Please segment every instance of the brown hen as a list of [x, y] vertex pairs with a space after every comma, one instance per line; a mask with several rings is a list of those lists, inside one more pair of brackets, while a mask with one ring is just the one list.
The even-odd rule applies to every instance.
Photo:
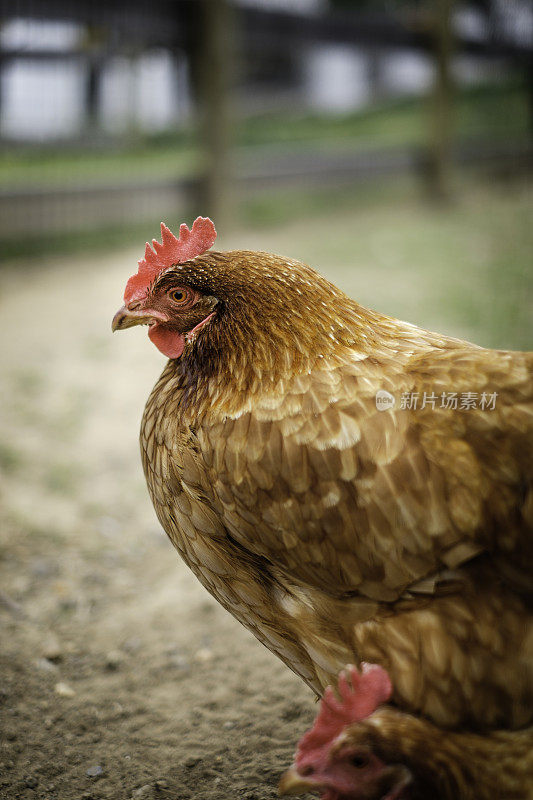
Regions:
[[183, 224], [178, 240], [162, 225], [163, 243], [154, 242], [126, 288], [125, 304], [112, 321], [114, 330], [148, 322], [150, 339], [170, 358], [147, 403], [141, 427], [142, 458], [149, 490], [160, 522], [183, 558], [211, 594], [320, 695], [346, 662], [372, 661], [385, 667], [392, 680], [395, 704], [445, 727], [520, 728], [533, 719], [532, 539], [533, 515], [533, 354], [488, 350], [364, 309], [310, 267], [294, 260], [255, 251], [205, 252], [217, 236], [210, 220], [199, 218], [190, 232]]

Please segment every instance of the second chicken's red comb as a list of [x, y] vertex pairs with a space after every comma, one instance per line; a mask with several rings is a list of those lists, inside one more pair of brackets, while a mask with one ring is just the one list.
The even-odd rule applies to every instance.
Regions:
[[338, 686], [339, 699], [332, 687], [328, 686], [320, 703], [320, 709], [313, 726], [301, 739], [298, 748], [297, 759], [312, 750], [332, 741], [348, 725], [367, 718], [383, 703], [389, 699], [392, 693], [392, 684], [386, 671], [380, 665], [361, 663], [361, 672], [354, 666], [348, 667], [350, 682], [344, 669], [339, 675]]
[[154, 238], [152, 242], [153, 250], [150, 244], [146, 243], [144, 259], [139, 260], [138, 272], [128, 280], [124, 295], [125, 304], [141, 299], [146, 293], [151, 282], [164, 270], [176, 264], [182, 263], [206, 252], [213, 244], [217, 235], [213, 222], [209, 218], [199, 217], [194, 222], [190, 231], [185, 222], [180, 225], [179, 237], [175, 236], [165, 224], [161, 222], [161, 244]]
[[336, 697], [332, 687], [327, 687], [322, 702], [321, 714], [330, 715], [338, 719], [343, 718], [345, 722], [356, 722], [366, 718], [375, 711], [377, 707], [388, 700], [392, 693], [392, 686], [387, 672], [379, 665], [362, 662], [361, 667], [361, 673], [354, 665], [348, 668], [350, 678], [349, 682], [345, 669], [340, 673], [338, 681], [338, 689], [340, 700]]

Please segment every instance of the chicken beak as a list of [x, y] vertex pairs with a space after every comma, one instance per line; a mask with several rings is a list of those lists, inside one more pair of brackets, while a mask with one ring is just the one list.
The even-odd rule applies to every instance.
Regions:
[[113, 318], [111, 327], [113, 332], [122, 329], [126, 327], [127, 311], [125, 306], [122, 306], [116, 313]]
[[279, 795], [298, 795], [306, 793], [306, 792], [316, 790], [317, 786], [303, 778], [298, 772], [294, 765], [287, 770], [282, 775], [279, 783], [278, 790]]
[[124, 305], [115, 314], [112, 321], [112, 331], [123, 330], [132, 327], [136, 325], [149, 324], [157, 322], [165, 322], [169, 319], [164, 314], [152, 311], [148, 312], [143, 310], [134, 310]]

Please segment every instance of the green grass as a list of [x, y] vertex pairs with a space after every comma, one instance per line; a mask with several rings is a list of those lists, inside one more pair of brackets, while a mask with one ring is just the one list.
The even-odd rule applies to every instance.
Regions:
[[328, 186], [323, 188], [318, 185], [311, 188], [304, 186], [283, 190], [276, 189], [262, 192], [242, 203], [239, 209], [241, 224], [259, 228], [269, 228], [285, 224], [289, 221], [303, 219], [312, 220], [329, 212], [333, 213], [338, 210], [378, 207], [382, 203], [388, 204], [401, 201], [407, 195], [411, 196], [419, 193], [415, 177], [404, 177], [399, 179], [379, 178], [360, 185]]
[[514, 195], [512, 205], [505, 201], [501, 208], [497, 202], [485, 203], [483, 218], [475, 211], [475, 235], [484, 242], [486, 253], [478, 292], [463, 291], [460, 284], [453, 286], [449, 301], [455, 318], [467, 318], [476, 326], [486, 331], [487, 344], [496, 348], [533, 349], [533, 272], [531, 267], [533, 250], [533, 230], [531, 223], [533, 208], [533, 196], [529, 190]]
[[172, 176], [187, 177], [193, 175], [198, 170], [199, 156], [198, 147], [183, 137], [177, 136], [173, 144], [160, 145], [149, 141], [139, 143], [132, 147], [89, 150], [75, 148], [56, 150], [51, 148], [21, 149], [7, 149], [0, 158], [0, 185], [15, 187], [36, 185], [59, 186], [81, 183], [85, 185], [99, 185], [111, 182]]
[[0, 441], [0, 472], [4, 472], [6, 474], [11, 474], [17, 471], [23, 463], [23, 460], [19, 452], [6, 443]]
[[[404, 144], [424, 144], [427, 139], [427, 132], [430, 109], [428, 100], [423, 98], [405, 98], [375, 106], [365, 110], [346, 115], [311, 115], [288, 118], [284, 116], [268, 116], [248, 120], [241, 128], [240, 139], [241, 144], [255, 145], [320, 142], [327, 144], [349, 141], [358, 146], [380, 146]], [[455, 99], [454, 122], [455, 133], [458, 138], [511, 136], [520, 137], [528, 134], [528, 101], [526, 88], [519, 82], [497, 85], [488, 85], [458, 92]]]
[[[339, 265], [339, 277], [344, 272], [347, 290], [351, 296], [394, 316], [409, 320], [427, 328], [446, 331], [494, 348], [533, 350], [533, 275], [531, 270], [533, 193], [526, 182], [496, 183], [471, 179], [457, 185], [454, 202], [444, 206], [428, 203], [418, 190], [409, 191], [405, 185], [393, 185], [390, 194], [364, 202], [360, 196], [352, 201], [354, 225], [337, 237], [333, 231], [317, 240], [315, 236], [302, 248], [301, 257], [318, 264], [327, 262], [328, 257]], [[371, 272], [363, 284], [355, 262]]]
[[[169, 132], [137, 140], [128, 146], [92, 150], [67, 148], [6, 149], [0, 157], [0, 185], [12, 187], [71, 185], [77, 183], [90, 184], [164, 177], [185, 177], [197, 174], [201, 161], [198, 142], [193, 129]], [[236, 127], [237, 152], [246, 153], [256, 150], [259, 159], [261, 147], [286, 149], [307, 147], [313, 149], [366, 148], [407, 144], [424, 144], [427, 139], [429, 104], [424, 98], [409, 98], [382, 104], [360, 112], [342, 115], [263, 115], [241, 121]], [[457, 138], [525, 138], [528, 134], [528, 98], [525, 86], [517, 81], [511, 83], [481, 87], [457, 93], [454, 115], [454, 125]]]

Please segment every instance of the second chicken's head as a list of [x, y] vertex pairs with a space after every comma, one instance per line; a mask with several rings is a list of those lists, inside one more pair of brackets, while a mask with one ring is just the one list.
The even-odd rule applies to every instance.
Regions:
[[400, 800], [405, 797], [404, 791], [411, 781], [411, 773], [401, 764], [387, 764], [374, 751], [364, 736], [357, 735], [357, 728], [391, 695], [391, 684], [386, 672], [377, 665], [364, 665], [361, 673], [354, 667], [349, 668], [350, 679], [345, 671], [339, 677], [338, 698], [331, 687], [327, 689], [321, 702], [320, 710], [313, 726], [300, 740], [293, 766], [282, 775], [279, 790], [281, 795], [297, 795], [318, 791], [322, 800]]

